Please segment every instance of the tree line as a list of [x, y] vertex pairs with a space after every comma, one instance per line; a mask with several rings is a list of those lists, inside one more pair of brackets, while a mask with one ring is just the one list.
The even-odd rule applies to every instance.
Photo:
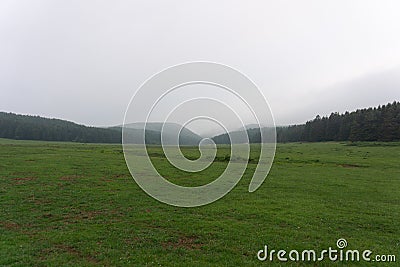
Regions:
[[[332, 113], [328, 116], [320, 117], [318, 114], [315, 119], [309, 121], [304, 124], [279, 127], [276, 128], [277, 142], [300, 142], [304, 141], [311, 142], [334, 141], [400, 141], [400, 102], [394, 102], [386, 105], [379, 106], [376, 108], [360, 109], [353, 112], [345, 112], [344, 114]], [[261, 143], [261, 130], [264, 136], [272, 135], [271, 128], [254, 128], [247, 130], [248, 139], [250, 143]], [[218, 144], [228, 144], [231, 142], [228, 134], [224, 134], [213, 137], [214, 142]], [[228, 133], [233, 137], [240, 135], [239, 131]], [[238, 143], [244, 143], [248, 141], [243, 139]]]
[[0, 112], [0, 138], [16, 139], [23, 140], [33, 140], [56, 141], [67, 141], [87, 143], [121, 143], [121, 133], [117, 131], [109, 129], [90, 127], [59, 119], [50, 119], [37, 116], [23, 115], [19, 115], [11, 113]]
[[332, 113], [328, 116], [320, 117], [318, 114], [315, 119], [309, 121], [305, 124], [277, 128], [277, 142], [292, 142], [307, 141], [311, 142], [332, 141], [400, 141], [400, 102], [395, 102], [386, 105], [365, 109], [359, 109], [353, 112], [345, 112], [344, 114]]
[[[333, 141], [400, 141], [400, 102], [395, 102], [380, 106], [375, 108], [361, 109], [351, 112], [345, 112], [344, 114], [332, 113], [328, 116], [320, 117], [318, 114], [315, 119], [309, 121], [304, 124], [281, 127], [276, 127], [277, 139], [278, 142], [299, 142], [306, 141], [310, 142]], [[0, 112], [0, 138], [28, 140], [61, 141], [67, 141], [89, 143], [121, 143], [121, 127], [111, 128], [103, 128], [89, 127], [64, 120], [43, 118], [38, 116], [20, 115], [10, 113]], [[267, 128], [260, 129], [256, 128], [252, 129], [248, 129], [247, 132], [250, 143], [261, 143], [261, 130], [266, 137], [271, 133], [271, 129]], [[160, 144], [160, 133], [153, 131], [146, 131], [146, 142], [150, 144]], [[230, 140], [228, 134], [212, 137], [216, 144], [229, 144]], [[239, 132], [232, 132], [231, 135], [242, 136]], [[138, 134], [132, 133], [134, 137]], [[135, 131], [133, 128], [129, 131]], [[247, 142], [247, 139], [241, 142]]]
[[[63, 120], [44, 118], [39, 116], [21, 115], [10, 113], [0, 112], [0, 138], [4, 138], [22, 140], [60, 141], [87, 143], [122, 143], [122, 126], [118, 126], [105, 128], [90, 127]], [[202, 138], [185, 129], [180, 132], [179, 139], [180, 145], [197, 145]], [[143, 133], [142, 129], [129, 128], [124, 128], [128, 133], [125, 137], [127, 142], [134, 144], [138, 144], [142, 143]], [[145, 144], [156, 145], [161, 145], [161, 132], [157, 130], [149, 130], [145, 129]], [[171, 136], [171, 130], [168, 135], [168, 129], [173, 126], [172, 124], [166, 126], [167, 143], [172, 141], [170, 140], [176, 136]], [[158, 126], [161, 130], [162, 123]], [[174, 127], [180, 127], [178, 124]], [[173, 134], [178, 131], [172, 131]]]

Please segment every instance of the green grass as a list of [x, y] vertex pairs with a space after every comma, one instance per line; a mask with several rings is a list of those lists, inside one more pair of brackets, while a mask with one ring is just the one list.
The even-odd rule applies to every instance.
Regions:
[[[299, 263], [258, 262], [256, 254], [265, 244], [271, 249], [299, 250], [312, 249], [319, 251], [331, 247], [336, 248], [336, 239], [345, 238], [348, 243], [348, 249], [370, 249], [376, 254], [396, 254], [397, 263], [372, 263], [368, 266], [398, 266], [400, 259], [400, 143], [299, 143], [278, 145], [276, 157], [269, 176], [261, 187], [253, 194], [246, 191], [256, 164], [257, 152], [253, 152], [245, 175], [236, 187], [223, 198], [211, 204], [196, 208], [179, 208], [160, 203], [147, 195], [135, 183], [126, 167], [121, 147], [117, 145], [84, 144], [0, 140], [0, 265], [11, 266], [246, 266], [270, 265], [283, 266], [331, 266], [333, 262]], [[219, 147], [217, 161], [201, 174], [190, 175], [172, 168], [164, 157], [159, 147], [149, 147], [152, 160], [159, 170], [173, 182], [188, 186], [203, 184], [217, 177], [226, 165], [225, 156], [229, 154], [229, 147]], [[183, 152], [189, 157], [198, 158], [198, 149], [187, 147]], [[365, 262], [355, 263], [344, 262], [335, 264], [366, 266]]]

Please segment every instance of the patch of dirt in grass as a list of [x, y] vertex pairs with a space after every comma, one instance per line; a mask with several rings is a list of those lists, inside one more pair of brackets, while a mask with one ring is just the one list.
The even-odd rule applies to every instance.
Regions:
[[132, 246], [138, 244], [146, 243], [150, 243], [151, 241], [141, 237], [132, 237], [134, 238], [124, 239], [124, 242], [128, 245]]
[[51, 218], [54, 216], [50, 213], [45, 213], [44, 215], [43, 213], [41, 217], [44, 218]]
[[13, 184], [20, 185], [18, 184], [23, 184], [27, 181], [31, 181], [36, 179], [36, 177], [19, 177], [15, 178], [12, 178], [13, 181], [17, 181]]
[[30, 181], [36, 179], [36, 177], [19, 177], [17, 178], [12, 178], [13, 180], [18, 181]]
[[10, 221], [0, 221], [0, 228], [2, 227], [7, 230], [17, 232], [22, 233], [31, 237], [35, 235], [37, 233], [32, 229], [32, 225], [30, 224], [20, 224]]
[[0, 225], [6, 229], [9, 230], [18, 230], [20, 227], [20, 225], [16, 223], [8, 221], [0, 221]]
[[47, 205], [52, 203], [52, 201], [47, 199], [39, 198], [34, 197], [36, 196], [30, 196], [30, 200], [28, 201], [32, 202], [37, 205]]
[[129, 172], [128, 174], [123, 173], [125, 174], [118, 174], [112, 175], [112, 179], [114, 180], [119, 178], [124, 180], [125, 179], [128, 177], [130, 177], [130, 176]]
[[96, 264], [100, 261], [93, 256], [91, 255], [86, 255], [72, 246], [67, 245], [63, 244], [58, 244], [53, 247], [55, 248], [47, 248], [42, 250], [41, 253], [43, 255], [41, 258], [43, 261], [49, 254], [54, 253], [58, 250], [60, 251], [60, 250], [64, 252], [79, 258], [84, 259], [89, 262], [92, 263]]
[[65, 215], [63, 219], [66, 224], [73, 223], [83, 220], [91, 220], [95, 218], [99, 215], [103, 213], [102, 211], [80, 211], [77, 213]]
[[339, 164], [337, 165], [345, 168], [357, 168], [362, 167], [360, 165], [352, 164]]
[[69, 175], [67, 176], [63, 176], [59, 178], [60, 180], [67, 181], [73, 181], [77, 180], [77, 179], [82, 177], [83, 176], [75, 175]]
[[26, 172], [20, 171], [22, 172], [12, 172], [11, 175], [17, 176], [22, 175], [26, 175]]
[[173, 242], [174, 241], [163, 242], [162, 245], [165, 248], [172, 248], [177, 249], [182, 248], [192, 250], [196, 250], [200, 249], [203, 245], [203, 244], [198, 242], [198, 238], [195, 236], [181, 236], [177, 241]]

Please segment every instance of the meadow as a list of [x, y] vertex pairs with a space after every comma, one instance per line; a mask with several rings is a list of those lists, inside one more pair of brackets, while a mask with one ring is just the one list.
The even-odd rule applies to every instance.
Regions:
[[[17, 141], [0, 139], [0, 266], [333, 266], [400, 266], [400, 143], [332, 143], [298, 143], [278, 144], [275, 159], [270, 173], [263, 185], [255, 193], [248, 193], [248, 186], [257, 161], [257, 145], [253, 145], [253, 153], [244, 176], [236, 187], [223, 198], [211, 204], [195, 208], [182, 208], [170, 206], [156, 201], [140, 189], [131, 177], [120, 145], [90, 144], [52, 142]], [[339, 262], [335, 264], [327, 259], [321, 262], [261, 262], [257, 258], [257, 252], [266, 245], [272, 249], [298, 250], [313, 249], [317, 251], [336, 246], [338, 238], [345, 238], [348, 243], [347, 249], [371, 250], [375, 254], [396, 254], [396, 263]], [[229, 147], [219, 146], [217, 160], [205, 172], [190, 174], [175, 169], [168, 164], [160, 147], [154, 146], [148, 149], [153, 162], [163, 175], [175, 183], [187, 186], [195, 186], [206, 183], [216, 178], [226, 166]], [[198, 149], [191, 147], [184, 147], [184, 154], [195, 159], [198, 155]]]

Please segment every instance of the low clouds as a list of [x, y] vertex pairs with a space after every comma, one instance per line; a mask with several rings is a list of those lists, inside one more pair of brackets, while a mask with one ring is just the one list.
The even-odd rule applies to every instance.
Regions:
[[89, 125], [103, 126], [121, 124], [125, 110], [131, 96], [140, 85], [153, 74], [169, 66], [189, 61], [201, 60], [217, 62], [229, 65], [245, 73], [257, 84], [267, 97], [278, 125], [303, 122], [319, 114], [328, 114], [332, 111], [342, 111], [381, 104], [399, 99], [400, 36], [400, 18], [398, 14], [400, 3], [396, 1], [254, 1], [250, 3], [242, 1], [76, 1], [0, 1], [0, 110], [62, 118]]
[[332, 112], [338, 112], [342, 113], [346, 111], [352, 111], [363, 108], [374, 107], [395, 101], [399, 101], [400, 97], [400, 67], [379, 72], [367, 74], [345, 82], [339, 82], [330, 86], [322, 88], [318, 88], [303, 95], [298, 104], [298, 109], [280, 117], [283, 118], [284, 124], [302, 123], [313, 118], [317, 115], [328, 115]]

